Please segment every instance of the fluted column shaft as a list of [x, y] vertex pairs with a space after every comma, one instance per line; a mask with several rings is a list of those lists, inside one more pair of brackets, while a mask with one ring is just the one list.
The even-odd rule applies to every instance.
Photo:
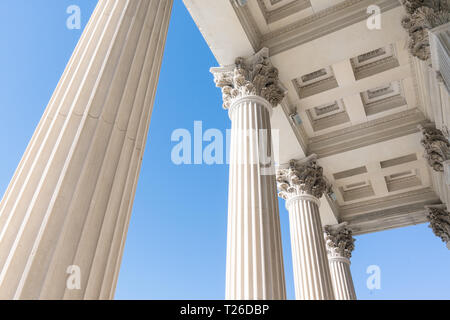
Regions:
[[330, 267], [331, 277], [333, 284], [334, 294], [336, 300], [356, 300], [356, 295], [350, 269], [350, 259], [343, 257], [330, 257], [329, 260]]
[[320, 203], [319, 199], [326, 190], [327, 185], [323, 177], [323, 170], [316, 162], [316, 156], [312, 155], [306, 159], [299, 161], [292, 160], [287, 168], [278, 169], [277, 178], [279, 196], [286, 200], [286, 207], [289, 213], [292, 255], [296, 296], [296, 300], [333, 300], [334, 296], [323, 232], [319, 209]]
[[278, 202], [276, 196], [276, 187], [272, 153], [270, 116], [273, 109], [284, 96], [285, 92], [278, 84], [277, 71], [270, 65], [267, 48], [263, 50], [249, 58], [238, 58], [235, 65], [211, 69], [218, 87], [222, 88], [225, 109], [228, 109], [232, 124], [230, 154], [228, 224], [226, 273], [226, 299], [232, 300], [273, 299], [286, 299], [282, 249]]
[[297, 300], [333, 300], [333, 289], [330, 277], [330, 273], [323, 235], [318, 203], [318, 199], [310, 195], [305, 194], [288, 199], [286, 204], [289, 214], [294, 275], [295, 289]]
[[[0, 205], [0, 299], [109, 299], [113, 298], [149, 125], [173, 0], [100, 0], [49, 103]], [[68, 271], [72, 265], [80, 270], [80, 287], [75, 289], [67, 287]]]
[[[261, 144], [270, 142], [270, 117], [267, 107], [271, 107], [268, 102], [256, 96], [237, 100], [230, 114], [232, 121], [230, 164], [228, 226], [227, 263], [226, 271], [226, 299], [285, 299], [285, 287], [278, 203], [276, 197], [276, 188], [274, 175], [264, 172], [266, 168], [259, 160]], [[264, 131], [269, 135], [265, 137], [258, 135]]]

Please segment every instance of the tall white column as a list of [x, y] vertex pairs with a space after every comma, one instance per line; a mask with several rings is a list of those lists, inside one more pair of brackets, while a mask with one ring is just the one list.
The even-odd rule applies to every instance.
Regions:
[[278, 203], [276, 196], [276, 187], [272, 156], [270, 116], [272, 111], [284, 97], [285, 89], [279, 84], [277, 71], [270, 63], [267, 49], [264, 49], [255, 55], [246, 59], [238, 58], [235, 65], [211, 69], [217, 86], [222, 88], [224, 103], [224, 108], [228, 110], [232, 122], [229, 189], [227, 258], [226, 275], [226, 299], [286, 299]]
[[173, 0], [100, 0], [75, 50], [6, 192], [0, 205], [0, 299], [113, 299], [150, 120]]
[[335, 298], [337, 300], [356, 300], [356, 296], [350, 268], [350, 260], [354, 246], [355, 239], [352, 236], [352, 232], [346, 227], [346, 223], [333, 226], [327, 226], [324, 228], [325, 232], [325, 238], [333, 286]]
[[326, 183], [323, 177], [323, 170], [316, 162], [316, 157], [313, 155], [301, 161], [291, 161], [288, 168], [279, 168], [277, 176], [279, 196], [286, 200], [286, 207], [289, 212], [292, 254], [296, 297], [299, 300], [333, 300], [334, 298], [329, 266], [323, 233], [319, 209], [320, 199], [327, 187]]

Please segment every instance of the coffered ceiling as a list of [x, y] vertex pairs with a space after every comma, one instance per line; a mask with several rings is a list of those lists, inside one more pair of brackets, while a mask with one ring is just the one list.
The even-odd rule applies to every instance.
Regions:
[[[414, 65], [407, 49], [407, 34], [400, 24], [405, 11], [398, 0], [232, 0], [184, 0], [220, 65], [232, 64], [237, 56], [249, 55], [264, 47], [269, 48], [272, 63], [279, 69], [280, 79], [288, 90], [288, 95], [280, 107], [275, 109], [271, 125], [280, 132], [280, 163], [295, 158], [301, 158], [313, 153], [317, 154], [327, 179], [334, 186], [332, 198], [323, 199], [323, 220], [327, 223], [348, 221], [356, 234], [425, 222], [424, 205], [439, 203], [439, 199], [433, 191], [428, 167], [422, 155], [418, 125], [426, 121], [418, 93]], [[368, 8], [374, 4], [381, 10], [381, 29], [370, 29], [367, 24]], [[300, 116], [301, 124], [292, 120], [291, 115], [296, 113]]]

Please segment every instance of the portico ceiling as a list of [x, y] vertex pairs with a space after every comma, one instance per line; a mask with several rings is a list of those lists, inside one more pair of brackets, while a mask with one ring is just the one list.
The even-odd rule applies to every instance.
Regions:
[[[423, 152], [418, 125], [426, 121], [419, 96], [414, 66], [407, 50], [407, 33], [400, 24], [405, 12], [398, 0], [216, 0], [183, 0], [220, 65], [232, 64], [237, 56], [249, 56], [263, 47], [269, 48], [272, 63], [279, 69], [281, 81], [289, 92], [281, 106], [275, 109], [272, 121], [272, 129], [279, 129], [280, 145], [280, 162], [284, 163], [294, 158], [301, 158], [313, 153], [317, 154], [327, 179], [332, 184], [336, 200], [324, 197], [322, 213], [324, 224], [348, 221], [355, 234], [426, 222], [423, 205], [439, 203], [439, 199], [433, 191], [428, 167], [422, 156]], [[368, 9], [372, 4], [381, 9], [381, 29], [370, 30], [367, 25]], [[303, 123], [296, 124], [289, 115], [297, 112]]]

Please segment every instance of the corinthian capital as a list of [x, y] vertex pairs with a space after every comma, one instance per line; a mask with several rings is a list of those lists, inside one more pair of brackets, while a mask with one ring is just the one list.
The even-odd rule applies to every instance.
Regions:
[[402, 20], [402, 25], [409, 33], [410, 38], [409, 43], [409, 47], [411, 54], [422, 60], [428, 60], [430, 57], [430, 48], [428, 30], [446, 23], [450, 21], [450, 0], [401, 0], [408, 15]]
[[442, 239], [442, 241], [446, 243], [448, 248], [450, 249], [450, 213], [444, 209], [446, 207], [443, 205], [439, 206], [430, 206], [426, 207], [428, 211], [427, 217], [430, 223], [429, 227], [432, 229], [434, 234]]
[[319, 199], [327, 189], [327, 183], [323, 176], [323, 168], [317, 164], [316, 155], [313, 155], [302, 161], [291, 160], [288, 167], [278, 169], [277, 174], [277, 185], [280, 197], [286, 200], [294, 196], [305, 194], [311, 195]]
[[333, 226], [325, 226], [324, 228], [328, 254], [330, 258], [337, 257], [342, 257], [350, 259], [355, 246], [354, 245], [355, 240], [352, 236], [352, 231], [347, 228], [347, 223], [343, 223]]
[[440, 172], [444, 172], [443, 162], [450, 159], [450, 143], [449, 141], [440, 130], [431, 125], [427, 125], [423, 126], [420, 126], [423, 136], [421, 143], [425, 149], [425, 153], [424, 156], [434, 171]]
[[237, 58], [235, 64], [230, 66], [210, 69], [213, 74], [216, 86], [222, 88], [223, 100], [223, 105], [224, 109], [229, 109], [234, 101], [240, 98], [255, 95], [266, 99], [274, 108], [282, 101], [286, 94], [286, 90], [283, 85], [279, 82], [278, 73], [278, 69], [272, 66], [269, 57], [269, 52], [266, 47], [253, 56], [246, 58]]

